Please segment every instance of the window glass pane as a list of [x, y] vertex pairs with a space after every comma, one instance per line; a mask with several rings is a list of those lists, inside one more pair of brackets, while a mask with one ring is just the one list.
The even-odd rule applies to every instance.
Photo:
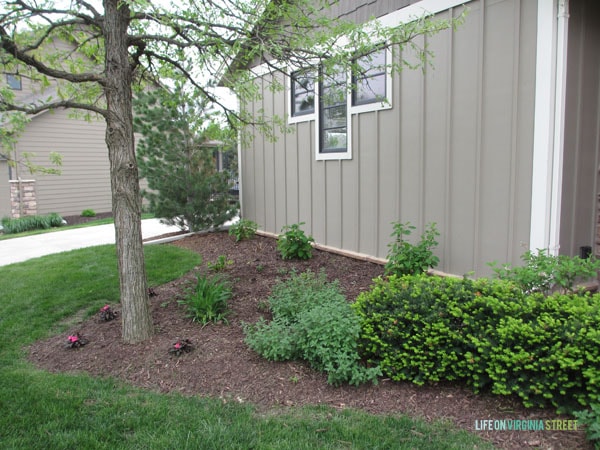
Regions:
[[386, 56], [387, 52], [385, 49], [376, 51], [366, 56], [358, 58], [356, 61], [359, 73], [353, 75], [353, 82], [352, 105], [358, 105], [372, 103], [385, 99], [386, 95]]
[[324, 108], [323, 111], [322, 119], [323, 123], [322, 126], [324, 129], [344, 127], [346, 126], [346, 105], [335, 106], [337, 107]]
[[294, 100], [293, 111], [295, 114], [292, 115], [297, 115], [308, 114], [314, 112], [314, 94], [310, 93], [300, 93], [295, 95]]
[[321, 151], [323, 152], [345, 150], [347, 147], [347, 129], [345, 128], [341, 128], [326, 130], [323, 131], [322, 147]]
[[9, 74], [7, 74], [6, 77], [7, 83], [10, 88], [14, 90], [21, 90], [22, 88], [21, 81], [21, 77], [17, 75]]
[[310, 73], [304, 72], [297, 72], [292, 74], [292, 116], [296, 116], [314, 113], [314, 78]]
[[382, 74], [374, 77], [360, 79], [356, 81], [354, 96], [354, 103], [357, 104], [367, 103], [384, 100], [386, 96], [386, 75]]
[[360, 72], [359, 76], [368, 76], [373, 74], [385, 72], [386, 58], [386, 50], [379, 50], [356, 60]]

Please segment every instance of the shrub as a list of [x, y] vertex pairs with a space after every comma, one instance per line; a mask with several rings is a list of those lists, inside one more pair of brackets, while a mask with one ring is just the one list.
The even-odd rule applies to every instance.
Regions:
[[204, 325], [210, 322], [217, 322], [221, 321], [226, 322], [227, 308], [227, 302], [232, 296], [232, 291], [230, 283], [222, 277], [209, 277], [202, 275], [198, 276], [195, 288], [189, 289], [185, 299], [178, 302], [185, 305], [189, 312], [188, 317], [192, 317], [193, 321], [202, 323]]
[[429, 224], [421, 236], [420, 241], [416, 244], [411, 244], [406, 240], [406, 236], [410, 236], [416, 228], [408, 222], [404, 223], [397, 222], [393, 224], [393, 232], [391, 236], [395, 239], [389, 244], [388, 261], [385, 266], [385, 271], [386, 275], [409, 275], [421, 273], [426, 271], [430, 268], [436, 267], [439, 262], [439, 258], [433, 254], [432, 249], [438, 245], [436, 238], [439, 234], [434, 223]]
[[315, 241], [312, 236], [307, 236], [300, 227], [303, 223], [283, 226], [282, 230], [283, 234], [279, 236], [277, 247], [281, 254], [283, 259], [310, 259], [312, 256], [312, 247], [311, 243]]
[[375, 381], [381, 372], [378, 368], [366, 368], [360, 364], [361, 360], [358, 351], [358, 339], [360, 332], [359, 320], [342, 294], [337, 282], [327, 283], [324, 272], [318, 275], [308, 271], [299, 275], [293, 273], [290, 279], [276, 285], [269, 300], [273, 318], [269, 324], [262, 319], [254, 325], [245, 324], [246, 343], [265, 358], [278, 361], [304, 358], [313, 368], [328, 373], [328, 382], [335, 385], [345, 382], [356, 384], [368, 381]]
[[538, 250], [537, 254], [530, 251], [525, 252], [521, 257], [525, 265], [513, 267], [507, 264], [499, 267], [497, 262], [487, 263], [493, 270], [497, 278], [514, 281], [527, 293], [540, 292], [547, 295], [554, 291], [559, 291], [563, 293], [573, 293], [576, 287], [576, 283], [592, 278], [597, 278], [597, 274], [600, 269], [600, 261], [591, 257], [584, 259], [577, 256], [572, 257], [565, 255], [554, 256], [549, 254], [544, 250]]
[[60, 227], [63, 223], [62, 217], [56, 213], [52, 213], [44, 216], [35, 215], [18, 218], [2, 218], [2, 224], [4, 233], [8, 234], [12, 234], [41, 229], [48, 229], [54, 227]]
[[593, 404], [589, 410], [578, 411], [574, 413], [578, 420], [578, 425], [585, 425], [586, 439], [593, 443], [595, 449], [600, 449], [600, 404]]
[[236, 223], [231, 225], [229, 229], [229, 235], [236, 237], [236, 242], [243, 240], [252, 238], [255, 234], [258, 228], [258, 224], [250, 220], [246, 219], [241, 219]]
[[379, 364], [384, 374], [395, 380], [409, 380], [419, 384], [431, 381], [463, 379], [476, 390], [489, 389], [495, 394], [519, 396], [525, 406], [553, 406], [564, 413], [600, 400], [600, 333], [595, 325], [600, 319], [600, 295], [555, 295], [546, 297], [540, 293], [528, 295], [510, 281], [481, 279], [477, 280], [443, 278], [422, 275], [378, 279], [371, 291], [360, 295], [354, 307], [361, 318], [362, 331], [359, 349], [371, 364]]
[[94, 217], [96, 216], [96, 212], [94, 210], [90, 209], [86, 209], [81, 212], [81, 217]]

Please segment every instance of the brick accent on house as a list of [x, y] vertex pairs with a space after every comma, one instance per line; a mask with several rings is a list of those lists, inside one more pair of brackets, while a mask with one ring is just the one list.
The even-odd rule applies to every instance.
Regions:
[[37, 205], [35, 185], [35, 180], [9, 180], [10, 188], [11, 216], [13, 218], [19, 218], [23, 216], [33, 215], [37, 214]]

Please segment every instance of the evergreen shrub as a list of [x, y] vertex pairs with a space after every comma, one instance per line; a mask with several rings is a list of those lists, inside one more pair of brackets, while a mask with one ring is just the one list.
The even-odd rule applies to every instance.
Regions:
[[600, 333], [596, 326], [600, 318], [600, 295], [557, 294], [547, 297], [539, 293], [528, 295], [510, 281], [482, 279], [474, 280], [435, 277], [421, 274], [377, 280], [371, 291], [361, 294], [353, 307], [361, 319], [362, 334], [359, 343], [359, 350], [370, 364], [380, 366], [384, 375], [396, 380], [407, 380], [419, 384], [444, 380], [463, 380], [477, 391], [488, 389], [495, 394], [519, 396], [525, 406], [553, 406], [564, 413], [599, 401], [600, 391]]

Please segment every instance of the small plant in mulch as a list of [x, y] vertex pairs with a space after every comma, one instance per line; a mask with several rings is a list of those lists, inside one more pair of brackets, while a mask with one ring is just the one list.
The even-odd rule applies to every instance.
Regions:
[[189, 339], [178, 339], [171, 347], [169, 350], [169, 353], [176, 356], [180, 356], [184, 353], [188, 353], [192, 351], [193, 347]]
[[66, 347], [72, 349], [79, 348], [87, 344], [89, 341], [83, 337], [78, 333], [76, 333], [76, 334], [68, 336], [68, 341], [66, 345]]
[[117, 312], [112, 310], [110, 306], [110, 305], [107, 304], [100, 309], [99, 316], [101, 321], [110, 321], [116, 318]]

